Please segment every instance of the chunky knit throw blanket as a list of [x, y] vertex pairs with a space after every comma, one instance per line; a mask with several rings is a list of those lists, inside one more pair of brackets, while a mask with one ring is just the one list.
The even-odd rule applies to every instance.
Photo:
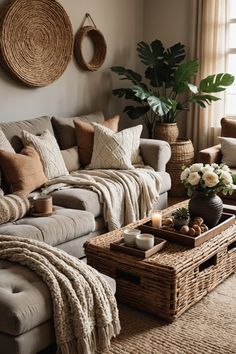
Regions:
[[100, 274], [93, 268], [62, 251], [46, 244], [42, 242], [14, 236], [6, 236], [0, 235], [0, 258], [18, 263], [29, 268], [37, 273], [47, 285], [50, 291], [53, 305], [54, 325], [58, 349], [57, 354], [91, 354], [97, 351], [104, 351], [109, 347], [111, 338], [119, 334], [120, 330], [120, 326], [117, 307], [115, 298], [110, 287]]
[[103, 215], [108, 227], [109, 231], [116, 229], [140, 219], [146, 217], [153, 207], [153, 203], [158, 200], [161, 183], [159, 174], [151, 168], [137, 168], [133, 170], [83, 170], [74, 172], [69, 176], [65, 176], [53, 179], [47, 182], [46, 187], [42, 192], [48, 194], [59, 189], [75, 187], [90, 189], [98, 193], [101, 203], [103, 203]]

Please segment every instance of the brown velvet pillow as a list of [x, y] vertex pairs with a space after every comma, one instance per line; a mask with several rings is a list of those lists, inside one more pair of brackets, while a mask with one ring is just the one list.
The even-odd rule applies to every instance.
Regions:
[[[79, 157], [81, 165], [84, 166], [88, 165], [91, 161], [93, 149], [94, 137], [94, 127], [89, 123], [78, 120], [74, 120], [77, 141], [78, 147]], [[120, 117], [117, 115], [107, 120], [102, 123], [100, 124], [110, 129], [115, 133], [119, 132], [118, 131], [118, 126]]]
[[230, 118], [222, 118], [221, 121], [221, 128], [222, 126], [221, 132], [221, 136], [223, 137], [227, 137], [236, 138], [236, 119]]
[[36, 189], [42, 186], [47, 180], [43, 170], [43, 167], [39, 156], [35, 149], [31, 146], [26, 146], [21, 152], [20, 154], [0, 150], [0, 164], [4, 175], [8, 184], [9, 184], [11, 192], [19, 194], [23, 196], [27, 196], [31, 192]]

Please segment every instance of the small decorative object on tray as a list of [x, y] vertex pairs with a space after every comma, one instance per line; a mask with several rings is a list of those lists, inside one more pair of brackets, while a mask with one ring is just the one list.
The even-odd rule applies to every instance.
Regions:
[[172, 217], [173, 221], [173, 224], [176, 229], [180, 229], [184, 226], [188, 225], [190, 220], [190, 216], [189, 211], [187, 208], [181, 207], [183, 208], [179, 208], [173, 213]]
[[[221, 232], [235, 223], [235, 215], [223, 213], [219, 222], [215, 227], [209, 228], [205, 223], [203, 218], [199, 216], [194, 217], [193, 219], [189, 219], [188, 224], [176, 227], [174, 221], [173, 215], [175, 215], [175, 213], [171, 216], [163, 218], [162, 223], [162, 227], [158, 229], [153, 226], [151, 221], [139, 226], [139, 229], [143, 232], [148, 232], [158, 237], [162, 237], [167, 240], [192, 247], [198, 246], [204, 242], [214, 237]], [[180, 211], [178, 211], [179, 216]]]
[[[154, 246], [151, 248], [147, 250], [142, 250], [140, 249], [136, 246], [129, 246], [124, 243], [124, 239], [123, 238], [118, 241], [114, 242], [110, 244], [110, 248], [113, 250], [128, 254], [142, 258], [147, 258], [161, 250], [163, 248], [164, 248], [167, 241], [163, 239], [155, 237], [154, 238]], [[140, 233], [139, 237], [142, 235]]]
[[157, 228], [161, 228], [162, 226], [162, 215], [161, 211], [157, 210], [153, 210], [151, 211], [152, 225]]

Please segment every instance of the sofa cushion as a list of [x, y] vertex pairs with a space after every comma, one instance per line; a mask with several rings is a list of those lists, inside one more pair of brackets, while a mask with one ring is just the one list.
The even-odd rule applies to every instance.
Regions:
[[224, 137], [229, 137], [236, 138], [236, 119], [234, 118], [222, 118], [221, 121], [221, 136]]
[[169, 173], [162, 171], [160, 172], [158, 172], [158, 174], [160, 177], [161, 181], [161, 185], [160, 194], [162, 194], [168, 192], [171, 188], [171, 179]]
[[[0, 260], [0, 277], [1, 281], [0, 288], [0, 332], [6, 333], [14, 336], [19, 335], [28, 331], [46, 321], [52, 318], [52, 304], [50, 294], [46, 285], [42, 281], [39, 276], [32, 271], [20, 265], [11, 262]], [[109, 277], [105, 276], [104, 277], [111, 287], [113, 292], [116, 290], [115, 281]]]
[[47, 130], [43, 132], [39, 137], [24, 130], [23, 129], [22, 135], [24, 146], [29, 144], [34, 146], [39, 155], [42, 162], [44, 171], [47, 178], [51, 179], [62, 176], [65, 176], [69, 174], [68, 170], [66, 168], [63, 158], [56, 140], [53, 134], [52, 134]]
[[0, 164], [7, 183], [9, 187], [11, 192], [17, 193], [23, 195], [27, 195], [34, 190], [42, 186], [47, 180], [43, 170], [43, 167], [39, 156], [36, 150], [31, 146], [27, 146], [18, 154], [0, 150]]
[[[82, 166], [84, 166], [88, 165], [91, 161], [93, 151], [94, 137], [94, 126], [90, 123], [79, 120], [74, 120], [75, 129], [77, 142], [80, 161]], [[118, 128], [120, 117], [117, 115], [101, 123], [101, 125], [106, 127], [110, 129], [115, 133], [118, 132]]]
[[137, 146], [136, 141], [140, 141], [140, 137], [142, 129], [142, 125], [140, 125], [130, 128], [125, 129], [117, 133], [115, 133], [111, 130], [105, 127], [95, 123], [93, 123], [95, 131], [94, 136], [94, 144], [92, 157], [91, 162], [87, 167], [89, 169], [133, 169], [132, 160], [136, 159], [139, 152], [139, 143]]
[[22, 136], [22, 130], [25, 130], [31, 132], [31, 133], [36, 135], [40, 134], [47, 129], [53, 134], [54, 134], [51, 122], [51, 118], [46, 116], [42, 116], [44, 117], [32, 118], [34, 119], [13, 122], [5, 123], [1, 123], [0, 126], [2, 129], [7, 138], [16, 152], [20, 152], [21, 151], [23, 147]]
[[79, 159], [78, 148], [77, 146], [73, 146], [73, 147], [63, 150], [61, 150], [61, 153], [66, 167], [68, 171], [69, 172], [76, 171], [80, 169], [80, 163]]
[[222, 162], [226, 164], [230, 167], [236, 167], [236, 138], [224, 137], [219, 137], [221, 144]]
[[28, 198], [12, 194], [8, 194], [8, 195], [0, 197], [0, 224], [2, 224], [6, 223], [10, 221], [15, 221], [21, 218], [27, 214], [25, 213], [28, 213], [30, 209], [30, 204]]
[[0, 234], [7, 235], [11, 235], [30, 238], [45, 242], [53, 246], [57, 246], [57, 245], [87, 234], [93, 231], [95, 227], [94, 215], [89, 212], [71, 209], [59, 208], [55, 208], [55, 213], [48, 217], [25, 217], [13, 223], [4, 224], [0, 226]]
[[0, 129], [0, 149], [6, 151], [13, 153], [15, 153], [14, 149], [13, 148], [8, 140], [5, 135], [1, 128]]
[[95, 112], [90, 114], [77, 116], [75, 117], [52, 117], [52, 125], [59, 144], [61, 150], [64, 150], [69, 148], [75, 145], [77, 145], [74, 124], [74, 119], [79, 119], [83, 121], [90, 122], [95, 122], [100, 123], [104, 120], [104, 116], [102, 112]]
[[67, 208], [82, 210], [87, 211], [91, 213], [96, 217], [100, 216], [103, 213], [101, 204], [97, 193], [91, 190], [76, 188], [71, 188], [69, 189], [65, 189], [56, 191], [51, 193], [53, 200], [53, 204]]

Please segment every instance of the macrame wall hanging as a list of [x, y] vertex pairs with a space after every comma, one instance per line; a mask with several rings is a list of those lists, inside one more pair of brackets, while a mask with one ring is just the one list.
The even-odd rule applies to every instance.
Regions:
[[[90, 14], [86, 13], [85, 18], [82, 25], [78, 31], [75, 36], [74, 45], [74, 51], [75, 57], [80, 68], [84, 70], [92, 71], [96, 71], [97, 69], [101, 67], [104, 62], [106, 55], [107, 47], [105, 39], [103, 35], [97, 28]], [[82, 51], [83, 39], [87, 36], [91, 39], [93, 46], [93, 56], [90, 62], [87, 63], [83, 55]], [[91, 26], [83, 26], [86, 19], [90, 19], [93, 25]]]
[[37, 87], [48, 85], [60, 77], [65, 70], [71, 58], [73, 51], [73, 33], [71, 23], [69, 18], [63, 7], [55, 0], [15, 0], [7, 3], [1, 12], [0, 27], [0, 61], [4, 69], [14, 78], [24, 84]]

